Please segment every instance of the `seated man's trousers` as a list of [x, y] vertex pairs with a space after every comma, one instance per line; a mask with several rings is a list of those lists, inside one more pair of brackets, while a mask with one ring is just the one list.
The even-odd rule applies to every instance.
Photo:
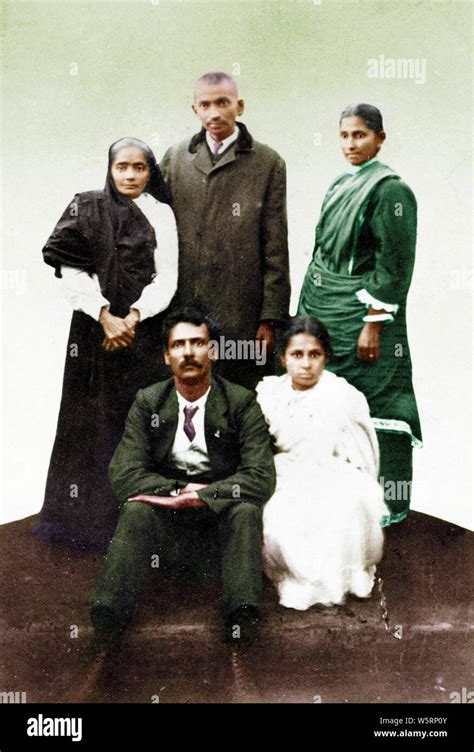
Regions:
[[228, 615], [243, 604], [258, 607], [261, 595], [262, 577], [261, 571], [262, 517], [261, 509], [249, 503], [239, 501], [218, 515], [208, 508], [192, 508], [177, 510], [153, 507], [137, 502], [128, 502], [123, 505], [115, 533], [110, 545], [92, 600], [92, 620], [96, 627], [94, 613], [99, 614], [105, 605], [115, 613], [118, 625], [125, 626], [131, 616], [135, 604], [142, 592], [148, 576], [157, 565], [167, 571], [177, 571], [185, 563], [189, 569], [196, 567], [206, 571], [217, 561], [222, 581], [224, 616]]

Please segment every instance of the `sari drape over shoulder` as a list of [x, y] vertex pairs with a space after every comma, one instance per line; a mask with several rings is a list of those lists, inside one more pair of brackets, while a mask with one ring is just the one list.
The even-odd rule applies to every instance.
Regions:
[[[412, 192], [389, 167], [375, 160], [354, 174], [346, 173], [335, 180], [327, 192], [317, 227], [314, 253], [303, 283], [297, 314], [314, 316], [324, 322], [330, 334], [335, 354], [326, 368], [345, 378], [366, 395], [375, 429], [409, 435], [413, 445], [422, 443], [421, 428], [412, 382], [412, 366], [406, 328], [406, 300], [413, 270], [416, 238], [416, 202]], [[372, 298], [398, 307], [392, 322], [385, 322], [382, 333], [380, 357], [372, 363], [357, 359], [357, 343], [367, 309], [355, 294], [364, 289]]]

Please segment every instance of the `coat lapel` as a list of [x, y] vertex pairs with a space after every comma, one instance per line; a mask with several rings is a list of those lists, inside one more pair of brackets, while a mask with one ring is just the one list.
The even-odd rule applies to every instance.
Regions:
[[203, 174], [208, 175], [212, 170], [214, 166], [212, 162], [212, 159], [207, 146], [206, 142], [202, 142], [197, 145], [196, 150], [191, 156], [191, 159], [195, 167], [203, 173]]
[[210, 393], [206, 403], [205, 424], [205, 436], [208, 453], [211, 466], [215, 472], [219, 468], [223, 461], [223, 442], [225, 442], [229, 422], [227, 415], [229, 408], [228, 402], [217, 382], [213, 379]]
[[170, 388], [162, 403], [158, 404], [156, 410], [159, 419], [158, 432], [159, 440], [157, 444], [157, 449], [160, 460], [165, 459], [170, 451], [174, 442], [178, 423], [178, 405], [176, 389], [173, 382]]
[[236, 160], [236, 141], [230, 146], [222, 157], [214, 165], [206, 142], [202, 142], [197, 145], [195, 153], [191, 157], [193, 163], [196, 168], [206, 175], [216, 171], [220, 168]]
[[[213, 474], [219, 477], [228, 470], [229, 452], [234, 453], [238, 444], [238, 436], [229, 424], [229, 406], [228, 401], [222, 389], [217, 381], [213, 379], [211, 389], [206, 404], [204, 425], [206, 444]], [[156, 461], [160, 464], [166, 461], [172, 449], [178, 425], [178, 403], [175, 385], [171, 384], [162, 401], [158, 399], [155, 409], [156, 413], [159, 417], [159, 423], [156, 430]]]
[[222, 167], [236, 160], [236, 142], [234, 142], [212, 168], [211, 173]]
[[227, 419], [222, 419], [228, 410], [228, 404], [217, 382], [213, 378], [212, 383], [212, 387], [206, 402], [205, 421], [205, 433], [206, 443], [213, 438], [220, 438], [221, 431], [226, 429], [227, 425]]

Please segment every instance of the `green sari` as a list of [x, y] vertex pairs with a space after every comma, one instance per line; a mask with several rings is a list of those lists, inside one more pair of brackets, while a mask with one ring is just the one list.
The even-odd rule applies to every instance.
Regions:
[[[411, 472], [411, 446], [420, 445], [422, 439], [418, 411], [412, 383], [412, 366], [406, 329], [406, 299], [413, 268], [416, 237], [416, 202], [410, 190], [390, 168], [377, 161], [367, 163], [354, 174], [346, 173], [335, 180], [326, 194], [317, 228], [314, 254], [303, 283], [297, 315], [310, 315], [324, 322], [330, 333], [334, 354], [326, 368], [345, 378], [366, 395], [381, 448], [380, 478], [385, 487], [385, 500], [392, 513], [383, 524], [401, 520], [407, 516], [410, 498]], [[374, 300], [398, 307], [392, 321], [383, 324], [380, 357], [374, 362], [357, 359], [357, 342], [367, 310], [366, 304], [359, 301], [356, 293], [364, 289]], [[398, 498], [398, 484], [394, 489], [390, 483], [409, 483], [403, 489], [405, 499]], [[398, 464], [393, 458], [400, 453]], [[390, 434], [395, 438], [387, 443]]]

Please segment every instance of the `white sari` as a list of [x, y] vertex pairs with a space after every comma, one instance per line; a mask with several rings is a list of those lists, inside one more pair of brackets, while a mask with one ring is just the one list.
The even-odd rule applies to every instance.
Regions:
[[341, 604], [348, 592], [362, 598], [370, 596], [374, 581], [375, 567], [383, 553], [383, 533], [380, 525], [382, 516], [387, 513], [383, 498], [383, 491], [377, 481], [378, 459], [378, 445], [365, 396], [344, 379], [324, 370], [318, 382], [312, 389], [301, 391], [293, 390], [289, 375], [267, 377], [257, 386], [257, 398], [276, 443], [278, 453], [275, 457], [277, 484], [275, 493], [265, 506], [263, 515], [264, 529], [263, 568], [278, 589], [281, 605], [303, 611], [315, 603]]

